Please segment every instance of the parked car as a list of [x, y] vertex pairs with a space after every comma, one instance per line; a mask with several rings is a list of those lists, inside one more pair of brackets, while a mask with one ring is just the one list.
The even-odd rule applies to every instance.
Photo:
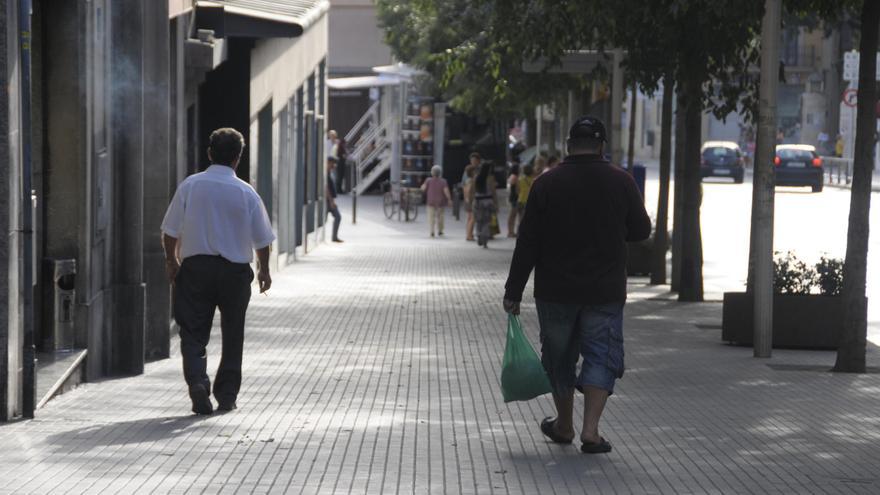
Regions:
[[804, 186], [811, 187], [813, 192], [822, 192], [824, 183], [824, 172], [822, 160], [817, 154], [814, 146], [810, 145], [788, 144], [786, 145], [777, 145], [774, 160], [775, 182], [776, 186]]
[[701, 177], [723, 177], [732, 178], [735, 183], [742, 183], [744, 179], [744, 162], [743, 153], [737, 143], [728, 141], [708, 141], [703, 144], [701, 152]]

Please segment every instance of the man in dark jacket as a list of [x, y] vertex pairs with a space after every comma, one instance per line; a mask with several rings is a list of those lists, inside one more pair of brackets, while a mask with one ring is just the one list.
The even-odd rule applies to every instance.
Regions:
[[[603, 123], [594, 117], [581, 117], [571, 128], [568, 140], [569, 156], [558, 166], [542, 175], [532, 186], [519, 233], [502, 304], [508, 313], [519, 314], [521, 297], [531, 271], [535, 270], [534, 293], [541, 331], [542, 362], [552, 385], [557, 418], [545, 418], [541, 425], [542, 432], [556, 443], [571, 443], [575, 434], [572, 417], [574, 390], [580, 390], [586, 396], [581, 450], [586, 453], [606, 453], [612, 445], [599, 435], [598, 424], [607, 399], [624, 370], [623, 355], [622, 314], [626, 296], [626, 243], [647, 239], [651, 232], [651, 224], [635, 181], [627, 172], [610, 164], [603, 156], [606, 133]], [[580, 375], [575, 375], [579, 353], [583, 358]]]

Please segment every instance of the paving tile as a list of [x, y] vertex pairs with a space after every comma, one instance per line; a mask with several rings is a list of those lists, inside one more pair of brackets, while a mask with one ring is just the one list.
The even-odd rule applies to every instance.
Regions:
[[[415, 493], [486, 494], [879, 493], [876, 463], [880, 453], [880, 375], [841, 375], [808, 369], [833, 365], [833, 352], [776, 351], [772, 360], [753, 359], [750, 350], [720, 343], [720, 303], [680, 304], [642, 279], [631, 279], [632, 298], [626, 308], [627, 372], [609, 403], [602, 429], [616, 449], [608, 456], [584, 456], [576, 446], [550, 445], [538, 431], [538, 422], [554, 412], [549, 396], [525, 403], [502, 403], [499, 376], [507, 319], [498, 307], [514, 242], [500, 239], [485, 250], [463, 241], [462, 222], [449, 221], [446, 238], [429, 239], [423, 223], [407, 224], [381, 219], [377, 201], [362, 200], [358, 226], [344, 225], [345, 244], [323, 246], [277, 276], [269, 296], [254, 296], [249, 314], [240, 410], [207, 418], [191, 416], [178, 355], [149, 365], [143, 376], [87, 384], [50, 402], [33, 421], [0, 425], [0, 493], [281, 493], [330, 494]], [[523, 302], [523, 326], [532, 343], [537, 342], [538, 328], [532, 300]], [[209, 366], [217, 365], [220, 339], [216, 331], [209, 352]], [[880, 352], [871, 345], [868, 364], [880, 365]]]

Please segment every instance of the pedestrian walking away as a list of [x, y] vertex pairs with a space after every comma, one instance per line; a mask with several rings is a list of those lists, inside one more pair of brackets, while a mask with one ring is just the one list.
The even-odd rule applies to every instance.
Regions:
[[516, 237], [517, 218], [518, 185], [520, 173], [520, 165], [517, 163], [513, 163], [510, 168], [510, 172], [507, 180], [508, 196], [508, 203], [509, 209], [507, 225], [508, 229], [507, 237], [512, 238]]
[[474, 241], [474, 233], [475, 221], [473, 209], [474, 201], [474, 180], [481, 165], [482, 161], [481, 155], [477, 152], [472, 152], [469, 157], [469, 164], [465, 167], [462, 178], [466, 212], [468, 213], [466, 221], [466, 240], [470, 241]]
[[206, 348], [209, 341], [215, 311], [218, 307], [221, 314], [222, 354], [213, 386], [213, 394], [221, 411], [234, 410], [240, 389], [245, 319], [251, 295], [251, 285], [254, 275], [250, 265], [255, 249], [258, 257], [258, 279], [261, 293], [268, 291], [272, 284], [268, 264], [271, 244], [275, 238], [264, 204], [252, 186], [236, 177], [235, 173], [244, 145], [244, 137], [232, 128], [217, 129], [210, 135], [208, 157], [212, 164], [207, 170], [189, 177], [180, 184], [168, 208], [161, 226], [168, 281], [173, 285], [173, 315], [179, 327], [184, 376], [189, 389], [193, 413], [210, 415], [214, 409], [210, 397], [211, 383], [208, 377]]
[[[624, 375], [624, 358], [622, 320], [626, 293], [626, 242], [645, 240], [651, 233], [651, 223], [634, 180], [627, 172], [610, 164], [603, 156], [606, 134], [604, 123], [588, 115], [577, 120], [570, 130], [567, 146], [569, 154], [561, 164], [545, 172], [531, 187], [505, 287], [503, 306], [508, 313], [519, 314], [522, 294], [531, 272], [535, 271], [534, 292], [540, 328], [542, 363], [551, 382], [557, 414], [555, 418], [546, 418], [541, 424], [542, 433], [556, 443], [571, 443], [575, 434], [573, 419], [574, 389], [581, 391], [586, 399], [580, 437], [582, 451], [586, 453], [606, 453], [612, 446], [599, 432], [599, 423], [607, 398], [613, 393], [616, 380]], [[580, 374], [575, 375], [579, 355], [583, 358]]]
[[492, 172], [493, 168], [491, 162], [485, 162], [480, 165], [479, 172], [473, 180], [473, 213], [478, 245], [488, 249], [488, 242], [492, 235], [491, 228], [492, 220], [498, 209], [498, 205], [496, 193], [497, 184]]
[[427, 207], [429, 228], [431, 237], [435, 237], [435, 226], [436, 224], [438, 236], [444, 235], [444, 217], [445, 207], [449, 205], [452, 200], [450, 191], [446, 179], [441, 177], [442, 169], [440, 166], [436, 165], [431, 168], [431, 176], [422, 184], [421, 189], [425, 194]]
[[329, 214], [333, 216], [334, 221], [332, 235], [332, 241], [338, 243], [344, 242], [338, 236], [341, 220], [341, 215], [338, 209], [336, 201], [338, 190], [335, 174], [337, 159], [330, 155], [327, 159], [327, 175], [326, 186], [327, 208]]
[[535, 179], [534, 167], [530, 165], [526, 165], [522, 167], [522, 172], [518, 178], [517, 197], [516, 209], [518, 218], [518, 222], [522, 222], [530, 191]]

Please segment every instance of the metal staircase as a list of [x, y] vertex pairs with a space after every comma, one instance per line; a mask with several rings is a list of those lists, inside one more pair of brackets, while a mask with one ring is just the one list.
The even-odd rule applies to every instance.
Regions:
[[353, 150], [349, 153], [348, 158], [352, 165], [352, 173], [356, 174], [355, 181], [354, 194], [361, 195], [374, 184], [383, 173], [390, 170], [392, 161], [391, 145], [393, 137], [394, 121], [393, 117], [383, 119], [380, 110], [380, 101], [376, 101], [359, 120], [345, 137], [347, 143], [353, 143]]

